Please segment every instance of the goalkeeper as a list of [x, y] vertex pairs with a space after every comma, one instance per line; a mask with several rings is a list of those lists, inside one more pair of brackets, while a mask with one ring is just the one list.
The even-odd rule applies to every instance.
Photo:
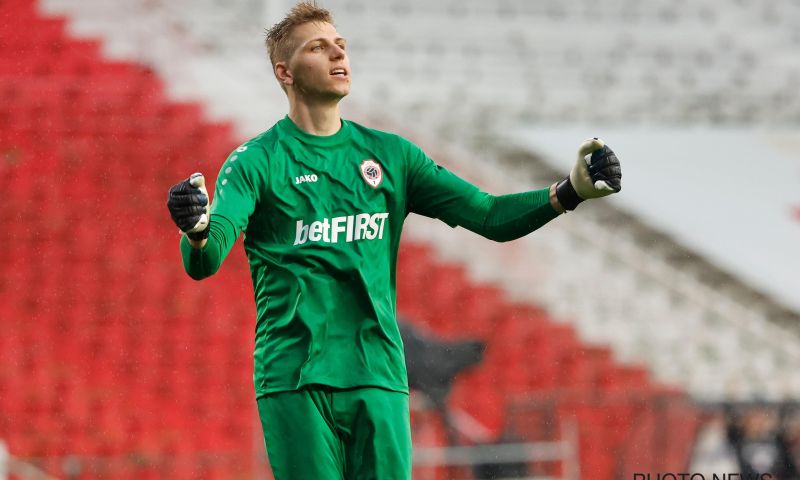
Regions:
[[221, 166], [211, 204], [202, 175], [196, 174], [169, 189], [168, 208], [178, 227], [186, 233], [180, 243], [184, 268], [197, 281], [216, 272], [241, 232], [250, 266], [257, 307], [254, 385], [270, 463], [276, 480], [375, 479], [411, 479], [411, 447], [407, 382], [403, 349], [395, 312], [395, 272], [397, 255], [404, 218], [411, 213], [438, 218], [452, 227], [460, 226], [499, 242], [523, 237], [585, 200], [620, 191], [621, 170], [615, 154], [597, 138], [580, 145], [577, 162], [568, 177], [545, 189], [493, 197], [434, 163], [419, 147], [399, 136], [371, 129], [341, 118], [338, 102], [350, 92], [351, 73], [345, 41], [337, 32], [329, 12], [310, 3], [301, 3], [267, 33], [266, 44], [276, 78], [289, 99], [289, 113], [273, 127], [237, 148]]

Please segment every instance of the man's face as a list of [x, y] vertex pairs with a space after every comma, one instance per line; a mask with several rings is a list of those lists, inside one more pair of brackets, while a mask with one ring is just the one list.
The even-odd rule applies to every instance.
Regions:
[[292, 77], [292, 82], [297, 93], [307, 98], [315, 98], [321, 100], [338, 100], [349, 94], [350, 84], [350, 71], [349, 60], [345, 51], [345, 41], [337, 32], [334, 26], [328, 23], [320, 22], [313, 22], [301, 25], [295, 28], [292, 33], [292, 42], [296, 47], [286, 65]]

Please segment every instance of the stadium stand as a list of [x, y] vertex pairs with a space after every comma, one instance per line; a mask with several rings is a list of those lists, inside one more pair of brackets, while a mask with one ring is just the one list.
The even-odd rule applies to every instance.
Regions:
[[[154, 72], [134, 63], [102, 60], [97, 40], [74, 40], [64, 33], [65, 18], [38, 16], [31, 1], [4, 2], [1, 13], [14, 28], [3, 28], [3, 76], [2, 174], [9, 179], [9, 261], [3, 264], [2, 314], [4, 321], [0, 407], [4, 413], [0, 429], [12, 453], [59, 475], [63, 464], [72, 464], [70, 478], [163, 478], [248, 478], [256, 461], [253, 451], [255, 432], [249, 383], [252, 305], [245, 280], [232, 274], [246, 271], [241, 253], [233, 253], [227, 272], [199, 285], [182, 276], [175, 252], [175, 238], [160, 205], [164, 187], [189, 170], [223, 157], [235, 144], [229, 126], [205, 122], [200, 105], [170, 102]], [[499, 436], [505, 425], [505, 404], [521, 393], [578, 388], [577, 399], [631, 388], [654, 397], [662, 395], [642, 370], [614, 365], [607, 350], [582, 347], [571, 328], [553, 324], [545, 312], [511, 304], [489, 286], [473, 286], [459, 266], [438, 263], [425, 247], [407, 243], [399, 270], [400, 309], [445, 338], [464, 334], [492, 339], [487, 362], [459, 384], [451, 402]], [[631, 427], [601, 423], [581, 435], [581, 467], [611, 479], [620, 439], [603, 451], [593, 447]], [[556, 420], [577, 414], [567, 399], [558, 399], [553, 414]], [[611, 407], [597, 406], [584, 411], [599, 422]], [[473, 306], [460, 313], [452, 308], [466, 302]], [[225, 291], [227, 299], [211, 294]]]
[[[466, 412], [491, 432], [488, 441], [498, 441], [510, 428], [516, 437], [531, 441], [550, 440], [561, 437], [566, 426], [574, 417], [578, 419], [580, 470], [589, 478], [619, 478], [620, 469], [674, 468], [685, 465], [691, 438], [699, 420], [698, 413], [679, 392], [654, 383], [644, 368], [617, 363], [607, 348], [586, 344], [578, 339], [573, 328], [558, 321], [541, 309], [509, 301], [496, 289], [470, 280], [459, 265], [438, 262], [431, 248], [421, 244], [405, 243], [398, 268], [398, 310], [445, 338], [480, 338], [488, 347], [481, 365], [461, 376], [450, 399], [451, 408]], [[651, 441], [662, 434], [669, 451], [657, 456], [627, 439], [634, 434], [639, 438]], [[537, 465], [541, 474], [562, 475], [564, 465]], [[659, 422], [634, 427], [640, 417], [659, 417]], [[676, 423], [665, 418], [665, 408], [682, 421]], [[626, 466], [617, 464], [621, 458], [634, 463]]]
[[[0, 56], [0, 173], [9, 179], [8, 261], [1, 266], [0, 317], [5, 319], [0, 340], [0, 433], [13, 453], [55, 473], [77, 458], [76, 478], [257, 478], [263, 455], [251, 397], [252, 301], [240, 247], [220, 274], [198, 285], [182, 276], [172, 228], [160, 202], [168, 185], [198, 168], [211, 174], [238, 141], [267, 127], [284, 113], [285, 101], [266, 68], [259, 35], [292, 1], [137, 1], [127, 2], [44, 0], [38, 5], [55, 16], [41, 16], [34, 1], [6, 0], [0, 4], [2, 52]], [[499, 440], [511, 430], [516, 438], [532, 442], [557, 440], [576, 418], [581, 478], [630, 478], [633, 471], [680, 469], [686, 465], [699, 414], [675, 384], [699, 399], [798, 395], [796, 337], [771, 323], [762, 302], [751, 308], [732, 301], [742, 290], [719, 292], [703, 280], [710, 268], [702, 262], [675, 263], [677, 245], [614, 208], [593, 207], [602, 217], [560, 218], [558, 226], [503, 248], [488, 248], [484, 240], [412, 219], [398, 269], [398, 310], [443, 338], [479, 338], [488, 342], [485, 362], [458, 380], [449, 404], [489, 431], [487, 442]], [[328, 1], [350, 42], [357, 79], [348, 115], [378, 127], [396, 122], [418, 128], [405, 133], [430, 146], [448, 140], [447, 153], [434, 156], [488, 189], [499, 193], [548, 184], [560, 175], [541, 162], [522, 176], [516, 166], [537, 161], [500, 148], [487, 139], [513, 122], [555, 125], [577, 122], [683, 124], [797, 122], [798, 64], [792, 61], [798, 3], [728, 1], [723, 9], [713, 2], [594, 2], [362, 1]], [[579, 263], [620, 291], [625, 303], [581, 289], [573, 269], [562, 267]], [[444, 427], [423, 410], [414, 413], [415, 442], [444, 445]], [[530, 465], [531, 474], [565, 477], [568, 466], [540, 461]], [[416, 469], [417, 478], [446, 478], [469, 473], [458, 468]], [[603, 99], [608, 108], [580, 109], [588, 97]], [[754, 53], [764, 47], [777, 52], [766, 58]], [[148, 250], [131, 244], [147, 238]], [[615, 64], [612, 72], [590, 66]], [[590, 242], [597, 251], [576, 248]], [[612, 264], [614, 275], [601, 275]]]
[[[564, 173], [509, 148], [499, 135], [519, 123], [550, 126], [582, 124], [664, 126], [718, 124], [770, 125], [796, 121], [792, 86], [800, 76], [797, 63], [790, 60], [797, 37], [788, 19], [798, 18], [797, 4], [779, 2], [761, 5], [729, 0], [723, 8], [711, 1], [680, 6], [667, 2], [604, 2], [602, 10], [590, 2], [426, 2], [365, 2], [327, 1], [349, 41], [354, 72], [354, 89], [344, 106], [347, 116], [377, 126], [414, 125], [413, 131], [399, 130], [423, 144], [453, 153], [433, 157], [443, 163], [458, 157], [452, 168], [494, 192], [506, 192], [548, 184]], [[440, 245], [443, 256], [457, 256], [478, 278], [500, 282], [518, 298], [538, 302], [579, 327], [580, 334], [589, 340], [611, 343], [624, 361], [645, 362], [660, 381], [681, 383], [696, 397], [713, 400], [730, 396], [780, 398], [800, 394], [800, 383], [789, 365], [798, 360], [797, 340], [796, 313], [787, 313], [740, 284], [726, 279], [723, 291], [718, 288], [724, 273], [637, 218], [612, 209], [605, 218], [615, 218], [614, 231], [601, 221], [559, 219], [559, 228], [542, 232], [511, 247], [501, 263], [485, 254], [485, 245], [462, 232], [451, 232], [413, 220], [409, 224], [410, 235]], [[132, 2], [127, 17], [89, 2], [46, 0], [43, 5], [54, 12], [74, 12], [74, 32], [100, 35], [109, 40], [108, 53], [143, 59], [164, 74], [175, 95], [202, 98], [213, 113], [231, 119], [243, 135], [258, 133], [283, 114], [285, 102], [267, 70], [259, 32], [290, 8], [291, 0], [226, 2], [223, 14], [218, 4], [209, 0], [190, 8], [180, 2]], [[564, 295], [575, 286], [573, 247], [589, 239], [599, 252], [585, 250], [581, 262], [597, 268], [612, 264], [621, 271], [607, 281], [620, 283], [623, 312], [611, 312], [617, 297], [588, 293], [575, 299]], [[733, 335], [689, 335], [700, 325], [711, 333], [724, 324]], [[538, 266], [509, 275], [509, 257], [517, 265]], [[590, 109], [577, 107], [591, 97], [602, 103]], [[748, 38], [731, 36], [729, 32], [747, 28]], [[544, 272], [563, 274], [538, 283]], [[622, 257], [617, 243], [628, 249]], [[755, 55], [769, 47], [770, 55]], [[590, 65], [614, 65], [612, 70]], [[719, 110], [717, 97], [726, 98]]]
[[[337, 21], [350, 40], [358, 88], [351, 94], [360, 111], [371, 112], [376, 104], [407, 122], [433, 129], [453, 141], [463, 139], [454, 133], [474, 126], [502, 128], [522, 122], [555, 126], [574, 123], [739, 124], [797, 122], [800, 109], [795, 92], [800, 81], [800, 70], [793, 58], [798, 39], [795, 22], [800, 16], [797, 2], [700, 1], [696, 2], [658, 0], [645, 3], [621, 0], [597, 4], [587, 0], [530, 2], [519, 0], [487, 3], [475, 0], [376, 2], [353, 0], [332, 0], [325, 4], [338, 14]], [[247, 83], [241, 77], [254, 76], [262, 83], [270, 77], [262, 67], [246, 59], [259, 45], [254, 41], [260, 31], [290, 7], [291, 0], [239, 0], [222, 4], [213, 0], [190, 2], [130, 1], [128, 7], [140, 21], [106, 22], [119, 14], [100, 1], [45, 0], [47, 8], [78, 13], [77, 31], [109, 34], [113, 51], [137, 55], [157, 62], [181, 78], [178, 82], [222, 98], [233, 99], [231, 90], [202, 80], [232, 75], [234, 83]], [[280, 93], [258, 90], [264, 112], [280, 112], [283, 102]], [[200, 62], [187, 58], [186, 52], [208, 59], [226, 60], [230, 68], [219, 72], [212, 62]], [[249, 122], [263, 123], [264, 116], [248, 115], [230, 104], [227, 111]], [[152, 48], [165, 37], [181, 40], [172, 48]], [[590, 97], [602, 105], [591, 109], [581, 108]]]
[[[61, 474], [59, 462], [72, 455], [80, 459], [75, 478], [229, 478], [252, 469], [254, 407], [251, 396], [252, 299], [244, 279], [224, 274], [207, 284], [196, 285], [182, 274], [176, 248], [174, 227], [162, 214], [166, 186], [196, 165], [225, 156], [236, 144], [229, 125], [203, 122], [200, 105], [168, 101], [159, 78], [148, 68], [133, 63], [106, 61], [99, 55], [99, 40], [75, 40], [65, 33], [66, 18], [40, 16], [30, 1], [5, 1], [0, 4], [0, 66], [0, 122], [0, 172], [8, 182], [4, 197], [9, 218], [2, 236], [7, 249], [2, 263], [0, 360], [0, 432], [12, 455], [40, 463], [47, 471]], [[209, 302], [215, 291], [237, 296], [236, 302]], [[244, 256], [238, 250], [229, 261], [241, 271], [246, 268]]]

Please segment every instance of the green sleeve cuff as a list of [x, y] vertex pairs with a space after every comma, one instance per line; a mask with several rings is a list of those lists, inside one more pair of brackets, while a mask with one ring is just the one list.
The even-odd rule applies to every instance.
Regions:
[[184, 268], [188, 275], [195, 280], [200, 280], [216, 273], [227, 255], [230, 251], [239, 233], [232, 223], [224, 217], [217, 215], [212, 215], [209, 227], [210, 231], [206, 245], [200, 249], [196, 249], [189, 244], [188, 238], [184, 235], [180, 242], [180, 247]]

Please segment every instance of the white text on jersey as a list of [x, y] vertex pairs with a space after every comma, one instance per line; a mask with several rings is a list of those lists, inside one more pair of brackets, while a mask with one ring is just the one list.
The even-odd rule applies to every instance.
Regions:
[[299, 184], [307, 182], [317, 182], [318, 178], [316, 174], [311, 174], [309, 175], [303, 175], [295, 177], [295, 184]]
[[354, 215], [326, 218], [320, 221], [315, 221], [307, 225], [301, 220], [296, 221], [296, 237], [294, 245], [300, 245], [310, 242], [336, 243], [340, 241], [349, 242], [364, 240], [382, 239], [384, 230], [385, 222], [389, 215], [388, 213], [379, 213], [373, 214], [362, 213]]

